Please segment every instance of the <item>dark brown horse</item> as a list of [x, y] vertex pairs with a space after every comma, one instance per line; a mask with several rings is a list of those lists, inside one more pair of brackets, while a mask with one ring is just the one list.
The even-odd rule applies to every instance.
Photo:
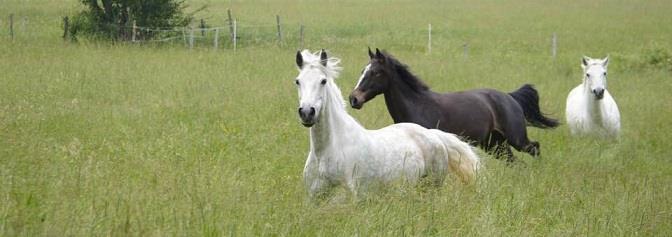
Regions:
[[546, 117], [540, 112], [538, 103], [539, 99], [537, 91], [530, 85], [526, 84], [516, 91], [508, 94], [491, 89], [479, 89], [460, 92], [442, 94], [431, 91], [427, 85], [411, 73], [406, 66], [390, 55], [376, 49], [375, 55], [369, 48], [370, 62], [365, 68], [349, 98], [351, 106], [356, 109], [360, 109], [365, 103], [381, 93], [384, 95], [387, 108], [395, 123], [410, 122], [418, 124], [427, 128], [437, 128], [441, 130], [459, 135], [499, 158], [506, 155], [508, 162], [515, 159], [509, 145], [520, 151], [526, 152], [535, 157], [540, 154], [539, 142], [528, 140], [526, 128], [527, 124], [540, 128], [553, 128], [558, 126], [557, 120]]

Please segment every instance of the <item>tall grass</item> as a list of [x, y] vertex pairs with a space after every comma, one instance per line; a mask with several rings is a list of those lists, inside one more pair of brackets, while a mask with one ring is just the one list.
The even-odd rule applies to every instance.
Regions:
[[[69, 236], [113, 235], [117, 236], [322, 235], [396, 236], [405, 235], [510, 235], [669, 236], [672, 232], [672, 184], [670, 105], [670, 70], [654, 67], [637, 67], [651, 47], [672, 50], [672, 5], [667, 1], [593, 1], [561, 2], [550, 1], [452, 2], [360, 1], [189, 2], [194, 8], [207, 3], [210, 10], [200, 13], [212, 25], [224, 24], [225, 9], [232, 8], [239, 21], [272, 25], [275, 13], [282, 16], [289, 34], [301, 23], [306, 25], [306, 44], [311, 49], [325, 48], [343, 60], [345, 70], [337, 82], [345, 94], [351, 90], [367, 58], [366, 46], [386, 48], [438, 91], [454, 91], [485, 86], [511, 92], [526, 82], [535, 84], [541, 95], [542, 110], [562, 119], [566, 94], [580, 82], [580, 55], [600, 57], [611, 53], [609, 89], [621, 108], [623, 133], [618, 142], [570, 137], [565, 125], [555, 130], [529, 129], [530, 137], [542, 144], [542, 159], [536, 160], [516, 152], [524, 163], [511, 167], [484, 154], [486, 169], [477, 185], [465, 186], [449, 180], [441, 189], [396, 187], [365, 200], [354, 201], [341, 189], [332, 200], [316, 205], [307, 200], [301, 175], [308, 149], [308, 131], [298, 123], [296, 112], [297, 100], [293, 79], [296, 75], [293, 59], [298, 42], [291, 35], [283, 47], [272, 41], [274, 37], [245, 45], [235, 52], [226, 48], [215, 51], [205, 46], [190, 50], [180, 45], [165, 46], [118, 44], [82, 40], [76, 44], [64, 44], [60, 38], [60, 17], [78, 10], [77, 1], [45, 1], [38, 4], [15, 0], [3, 2], [0, 15], [27, 16], [30, 24], [11, 41], [0, 33], [0, 236], [28, 235]], [[376, 98], [361, 111], [349, 110], [367, 128], [379, 128], [391, 124], [382, 98]], [[559, 37], [559, 55], [554, 61], [550, 57], [550, 35], [555, 31]], [[427, 23], [433, 23], [433, 54], [425, 53]], [[461, 44], [470, 43], [470, 56], [463, 59]]]

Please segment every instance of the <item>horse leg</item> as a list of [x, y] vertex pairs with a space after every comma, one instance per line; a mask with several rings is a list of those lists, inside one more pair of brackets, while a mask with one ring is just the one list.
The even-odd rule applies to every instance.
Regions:
[[501, 132], [505, 138], [507, 143], [518, 151], [525, 152], [536, 158], [538, 158], [540, 154], [540, 146], [538, 142], [534, 141], [530, 141], [527, 134], [527, 129], [525, 119], [521, 114], [518, 117], [511, 115], [508, 122], [500, 121], [503, 126]]
[[497, 131], [493, 131], [490, 136], [490, 138], [485, 146], [485, 151], [492, 155], [497, 159], [500, 159], [505, 157], [508, 162], [514, 162], [515, 158], [509, 146], [505, 137], [501, 132]]
[[530, 141], [530, 142], [524, 149], [524, 151], [528, 153], [534, 157], [537, 158], [541, 157], [540, 156], [540, 144], [536, 141]]
[[507, 162], [509, 163], [513, 163], [516, 159], [516, 158], [513, 153], [508, 144], [504, 142], [496, 147], [496, 153], [497, 153], [499, 157], [505, 157]]
[[507, 134], [507, 142], [518, 151], [525, 152], [536, 158], [540, 157], [540, 144], [536, 141], [530, 141], [527, 136], [526, 129], [522, 127], [522, 131], [518, 131], [518, 135], [510, 134], [512, 133]]

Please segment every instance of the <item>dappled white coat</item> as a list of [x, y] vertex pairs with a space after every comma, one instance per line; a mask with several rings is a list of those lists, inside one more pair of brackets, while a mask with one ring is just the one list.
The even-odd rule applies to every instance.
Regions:
[[[585, 57], [582, 61], [582, 67], [584, 68], [583, 83], [571, 90], [567, 98], [566, 105], [566, 120], [572, 135], [594, 135], [613, 138], [618, 137], [620, 130], [620, 113], [616, 103], [606, 88], [606, 71], [608, 63], [608, 57], [602, 60]], [[598, 100], [594, 90], [600, 90], [603, 89], [603, 98]]]
[[[298, 78], [300, 102], [302, 106], [315, 106], [318, 115], [317, 121], [310, 129], [310, 150], [304, 169], [304, 181], [311, 196], [327, 192], [334, 186], [344, 185], [356, 195], [362, 194], [372, 185], [401, 181], [416, 183], [421, 177], [428, 176], [437, 184], [442, 184], [447, 173], [452, 172], [464, 181], [472, 180], [480, 166], [479, 158], [468, 144], [452, 134], [433, 129], [427, 129], [416, 124], [406, 123], [395, 124], [378, 130], [366, 130], [345, 111], [345, 103], [337, 86], [333, 80], [338, 60], [331, 58], [326, 69], [319, 64], [319, 57], [305, 50], [301, 53], [305, 63]], [[319, 86], [320, 74], [327, 78], [327, 83], [323, 86]], [[308, 91], [323, 89], [325, 90], [316, 94]], [[310, 70], [319, 70], [325, 73], [306, 72]], [[306, 97], [316, 97], [311, 99]]]

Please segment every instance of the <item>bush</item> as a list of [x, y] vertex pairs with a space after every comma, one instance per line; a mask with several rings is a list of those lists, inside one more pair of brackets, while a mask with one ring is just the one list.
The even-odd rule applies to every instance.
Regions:
[[652, 47], [645, 50], [643, 54], [643, 63], [647, 66], [652, 67], [658, 69], [664, 69], [672, 71], [672, 55], [669, 51], [664, 48], [660, 47]]
[[[132, 36], [132, 26], [134, 19], [138, 26], [153, 28], [162, 28], [183, 27], [189, 24], [193, 18], [193, 13], [189, 14], [182, 13], [186, 7], [183, 0], [81, 0], [81, 3], [86, 6], [86, 10], [79, 13], [72, 17], [72, 26], [69, 33], [74, 37], [83, 34], [90, 37], [126, 41], [131, 40]], [[150, 31], [139, 31], [135, 38], [140, 40], [153, 38], [154, 34]]]

